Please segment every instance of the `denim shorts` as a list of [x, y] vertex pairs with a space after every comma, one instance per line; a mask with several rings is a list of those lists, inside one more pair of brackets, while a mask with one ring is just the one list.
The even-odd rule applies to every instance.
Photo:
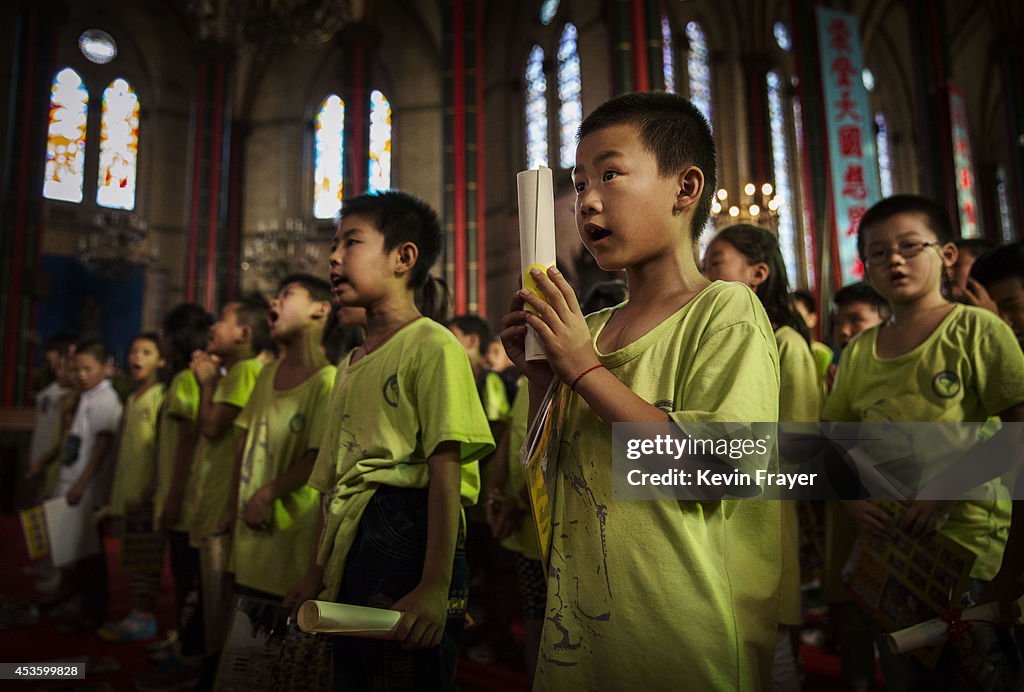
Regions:
[[[366, 508], [347, 558], [338, 600], [343, 603], [387, 608], [414, 589], [420, 582], [426, 553], [428, 490], [380, 486]], [[406, 651], [394, 642], [351, 637], [334, 637], [335, 686], [337, 690], [453, 690], [468, 595], [468, 573], [465, 556], [464, 528], [460, 524], [449, 593], [448, 619], [441, 645], [426, 650]]]

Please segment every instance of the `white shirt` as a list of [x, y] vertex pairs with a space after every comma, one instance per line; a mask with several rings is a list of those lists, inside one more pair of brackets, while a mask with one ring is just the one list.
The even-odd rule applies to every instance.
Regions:
[[[54, 497], [66, 495], [88, 465], [98, 435], [102, 433], [117, 434], [123, 409], [123, 405], [109, 380], [103, 380], [99, 385], [81, 394], [65, 444], [73, 447], [77, 441], [78, 446], [77, 455], [71, 465], [62, 465], [53, 493]], [[82, 502], [94, 504], [106, 493], [106, 488], [97, 488], [110, 483], [100, 483], [101, 479], [110, 477], [109, 473], [103, 473], [102, 468], [95, 476], [83, 496]], [[109, 449], [111, 460], [115, 449], [113, 444]]]
[[39, 457], [53, 449], [59, 441], [61, 429], [62, 399], [68, 390], [60, 385], [56, 380], [41, 390], [36, 397], [35, 407], [36, 413], [35, 424], [30, 444], [29, 463], [36, 461]]

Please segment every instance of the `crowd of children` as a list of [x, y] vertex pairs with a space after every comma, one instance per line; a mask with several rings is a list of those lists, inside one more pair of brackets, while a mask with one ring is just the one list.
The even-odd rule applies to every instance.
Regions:
[[[136, 678], [140, 691], [214, 685], [235, 594], [295, 607], [312, 598], [397, 610], [403, 614], [388, 639], [332, 638], [333, 672], [337, 689], [453, 689], [460, 647], [499, 656], [517, 611], [524, 621], [524, 659], [533, 689], [800, 689], [796, 634], [803, 621], [797, 509], [793, 500], [622, 501], [612, 491], [612, 423], [660, 423], [1024, 421], [1024, 251], [1021, 244], [992, 248], [955, 243], [946, 212], [921, 196], [898, 195], [874, 205], [859, 222], [858, 247], [867, 281], [839, 289], [829, 312], [828, 347], [814, 338], [819, 311], [810, 292], [792, 294], [778, 242], [769, 229], [737, 225], [718, 232], [701, 259], [694, 254], [716, 187], [716, 150], [707, 121], [689, 101], [666, 93], [619, 96], [594, 110], [580, 128], [573, 179], [579, 235], [598, 265], [627, 279], [596, 286], [584, 302], [557, 267], [531, 274], [544, 297], [522, 289], [514, 295], [498, 341], [485, 320], [468, 314], [448, 320], [444, 289], [429, 273], [441, 251], [442, 231], [434, 210], [406, 193], [391, 191], [345, 200], [324, 276], [287, 275], [269, 303], [255, 294], [224, 303], [216, 319], [198, 305], [181, 304], [165, 316], [159, 333], [140, 333], [130, 345], [126, 372], [136, 386], [122, 406], [103, 344], [57, 336], [45, 348], [55, 379], [37, 394], [38, 421], [28, 472], [46, 496], [105, 510], [99, 530], [116, 533], [141, 513], [166, 544], [174, 584], [176, 622], [158, 623], [154, 613], [163, 563], [131, 574], [133, 610], [117, 622], [108, 621], [106, 562], [101, 550], [64, 569], [53, 599], [67, 628], [94, 629], [109, 642], [156, 640], [160, 665]], [[830, 501], [824, 509], [824, 591], [833, 613], [847, 687], [868, 690], [882, 633], [844, 588], [840, 572], [860, 531], [889, 541], [897, 523], [912, 536], [941, 532], [977, 556], [966, 593], [953, 595], [953, 605], [1020, 598], [1024, 556], [1024, 513], [998, 478], [976, 499], [954, 502], [911, 500], [898, 520], [871, 500]], [[967, 676], [983, 689], [1019, 689], [1024, 682], [1020, 649], [1009, 626], [997, 626], [978, 639], [983, 665], [971, 667], [951, 648], [933, 671], [879, 647], [887, 689], [955, 687]], [[548, 532], [539, 534], [520, 454], [530, 425], [551, 390], [566, 395], [561, 436], [546, 458]], [[526, 360], [526, 329], [534, 330], [548, 359]], [[463, 635], [469, 603], [485, 627], [474, 642]], [[774, 449], [740, 462], [764, 469], [779, 463]]]

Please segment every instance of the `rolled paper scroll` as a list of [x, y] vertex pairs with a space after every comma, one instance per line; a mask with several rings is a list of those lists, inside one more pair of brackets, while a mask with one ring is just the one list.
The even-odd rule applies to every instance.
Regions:
[[[547, 300], [530, 274], [530, 269], [537, 268], [545, 271], [556, 263], [553, 186], [551, 169], [542, 166], [537, 169], [518, 172], [517, 177], [521, 250], [521, 266], [523, 274], [523, 287], [541, 298]], [[542, 360], [547, 359], [534, 329], [528, 327], [525, 343], [526, 360]], [[536, 312], [528, 305], [527, 310]]]
[[[937, 618], [886, 635], [886, 642], [893, 653], [900, 654], [945, 642], [950, 633], [951, 624], [947, 619]], [[958, 619], [958, 625], [971, 629], [978, 625], [987, 626], [999, 622], [999, 606], [997, 602], [990, 602], [982, 605], [966, 609], [961, 612]]]
[[308, 600], [299, 607], [297, 619], [300, 629], [308, 633], [320, 633], [381, 639], [387, 639], [402, 615], [400, 611], [314, 600]]

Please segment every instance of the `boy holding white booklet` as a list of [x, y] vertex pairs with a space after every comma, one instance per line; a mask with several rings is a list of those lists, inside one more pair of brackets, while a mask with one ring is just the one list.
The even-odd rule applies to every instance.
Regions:
[[284, 602], [297, 605], [323, 591], [322, 599], [402, 611], [390, 641], [340, 637], [335, 639], [334, 670], [338, 689], [452, 689], [468, 593], [461, 505], [475, 503], [479, 488], [477, 460], [495, 448], [464, 349], [446, 327], [419, 314], [415, 295], [436, 288], [428, 273], [440, 251], [442, 236], [437, 216], [427, 204], [403, 192], [389, 191], [345, 200], [329, 259], [334, 296], [341, 306], [366, 308], [366, 338], [339, 364], [325, 435], [308, 484], [322, 493], [324, 507], [318, 554], [304, 577], [289, 590]]
[[[532, 419], [554, 377], [572, 389], [560, 445], [548, 461], [556, 465], [553, 475], [547, 601], [535, 690], [614, 689], [761, 689], [768, 687], [778, 612], [781, 531], [778, 503], [751, 501], [617, 501], [612, 497], [611, 430], [612, 422], [776, 422], [779, 390], [778, 356], [772, 329], [756, 296], [743, 284], [706, 281], [696, 264], [693, 247], [708, 218], [716, 175], [714, 143], [705, 117], [687, 100], [664, 92], [623, 95], [600, 106], [581, 125], [573, 179], [576, 192], [576, 220], [581, 239], [603, 269], [627, 271], [629, 302], [584, 317], [571, 288], [556, 268], [531, 273], [548, 302], [524, 290], [515, 294], [502, 336], [509, 357], [528, 378]], [[534, 330], [548, 361], [527, 360], [526, 326]]]

